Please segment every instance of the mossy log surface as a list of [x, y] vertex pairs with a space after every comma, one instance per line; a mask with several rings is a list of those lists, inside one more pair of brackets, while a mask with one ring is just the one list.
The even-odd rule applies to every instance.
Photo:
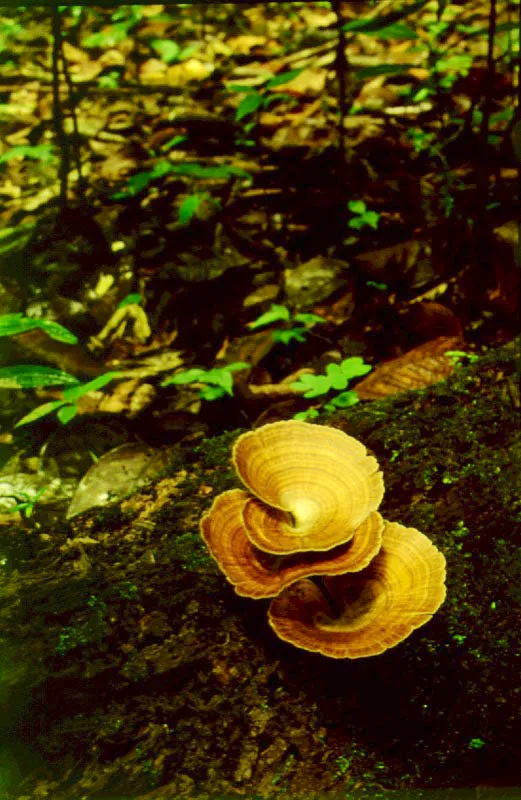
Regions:
[[206, 552], [198, 532], [198, 519], [218, 492], [239, 485], [229, 463], [236, 430], [180, 452], [164, 478], [118, 505], [91, 511], [44, 532], [4, 526], [0, 529], [1, 583], [0, 618], [0, 713], [4, 798], [93, 798], [268, 797], [379, 796], [380, 791], [454, 787], [520, 786], [521, 696], [521, 409], [519, 405], [520, 345], [517, 341], [493, 352], [434, 387], [376, 403], [362, 404], [326, 421], [361, 439], [377, 456], [385, 477], [384, 517], [423, 530], [447, 556], [448, 597], [437, 615], [402, 644], [375, 658], [338, 661], [301, 651], [276, 639], [266, 621], [267, 602], [238, 598]]

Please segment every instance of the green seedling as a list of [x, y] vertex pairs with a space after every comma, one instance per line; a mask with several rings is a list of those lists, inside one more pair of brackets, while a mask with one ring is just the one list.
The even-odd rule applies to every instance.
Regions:
[[23, 498], [23, 500], [7, 510], [10, 513], [21, 512], [24, 517], [28, 519], [33, 515], [34, 508], [40, 497], [44, 494], [48, 487], [44, 487], [31, 495], [28, 493], [20, 490], [17, 494]]
[[92, 380], [84, 384], [78, 384], [77, 379], [73, 378], [76, 385], [62, 391], [62, 395], [63, 399], [49, 402], [38, 406], [17, 422], [15, 427], [19, 427], [33, 422], [56, 411], [58, 420], [63, 424], [66, 424], [76, 416], [78, 412], [77, 400], [81, 397], [89, 392], [97, 390], [101, 388], [117, 377], [119, 377], [119, 373], [111, 371], [103, 374]]
[[111, 195], [111, 199], [118, 200], [137, 196], [155, 182], [168, 175], [179, 175], [194, 179], [227, 180], [234, 178], [242, 178], [246, 180], [251, 180], [251, 175], [241, 168], [225, 165], [209, 166], [207, 167], [197, 163], [173, 164], [166, 160], [159, 160], [152, 169], [137, 173], [129, 178], [126, 186], [122, 190]]
[[359, 200], [348, 201], [347, 206], [348, 210], [353, 214], [352, 218], [348, 221], [348, 227], [357, 230], [359, 230], [365, 226], [368, 226], [376, 230], [380, 219], [380, 214], [374, 211], [368, 210], [364, 201]]
[[[271, 90], [290, 81], [299, 75], [303, 70], [303, 68], [285, 72], [273, 77], [268, 73], [265, 78], [266, 84], [260, 89], [249, 86], [231, 85], [227, 88], [233, 92], [241, 93], [245, 95], [236, 110], [235, 117], [235, 121], [239, 122], [243, 121], [245, 133], [250, 133], [255, 126], [256, 122], [256, 114], [262, 110], [266, 109], [275, 102], [288, 101], [293, 102], [294, 100], [290, 95], [278, 93], [274, 94], [270, 94]], [[254, 144], [254, 140], [241, 140], [243, 144]], [[245, 122], [249, 117], [251, 121]]]
[[460, 365], [466, 359], [468, 363], [472, 363], [478, 360], [479, 356], [475, 354], [469, 353], [462, 351], [454, 350], [446, 351], [444, 355], [448, 357], [455, 366]]
[[0, 164], [11, 160], [15, 158], [27, 158], [45, 163], [50, 163], [56, 160], [52, 145], [19, 145], [11, 148], [0, 156]]
[[333, 391], [339, 392], [320, 405], [320, 409], [311, 408], [297, 414], [293, 418], [302, 420], [316, 418], [321, 410], [330, 411], [349, 407], [359, 402], [358, 394], [353, 390], [346, 390], [349, 383], [353, 378], [365, 375], [373, 368], [369, 365], [364, 363], [363, 359], [359, 357], [351, 357], [344, 360], [339, 364], [332, 363], [327, 365], [325, 373], [321, 375], [304, 374], [295, 382], [291, 384], [291, 388], [303, 393], [303, 398], [312, 399], [326, 395]]
[[176, 385], [202, 385], [200, 391], [199, 395], [201, 399], [210, 401], [224, 397], [226, 395], [233, 396], [233, 373], [242, 369], [249, 368], [249, 364], [245, 362], [235, 362], [226, 365], [208, 370], [197, 368], [188, 369], [171, 376], [163, 381], [161, 386]]
[[315, 314], [309, 313], [300, 313], [292, 314], [288, 308], [284, 305], [272, 304], [269, 310], [247, 325], [252, 330], [276, 323], [285, 323], [287, 327], [272, 331], [272, 337], [275, 342], [279, 342], [288, 345], [291, 341], [304, 342], [311, 328], [315, 325], [326, 322], [323, 318]]
[[154, 39], [150, 41], [150, 46], [160, 58], [164, 62], [168, 64], [184, 61], [195, 53], [200, 46], [199, 44], [192, 44], [183, 49], [177, 43], [169, 39]]

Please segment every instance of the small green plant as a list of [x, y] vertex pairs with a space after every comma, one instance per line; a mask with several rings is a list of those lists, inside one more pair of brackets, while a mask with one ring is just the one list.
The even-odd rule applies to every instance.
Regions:
[[44, 494], [48, 487], [44, 487], [32, 494], [22, 491], [18, 491], [18, 495], [23, 499], [14, 506], [6, 510], [10, 513], [21, 512], [24, 517], [28, 519], [33, 515], [34, 508], [40, 497]]
[[312, 399], [328, 394], [333, 391], [340, 392], [320, 405], [320, 409], [314, 407], [298, 413], [293, 418], [303, 420], [316, 418], [319, 414], [320, 410], [333, 411], [340, 408], [347, 408], [359, 402], [358, 394], [353, 390], [346, 390], [347, 385], [353, 378], [365, 375], [373, 368], [369, 365], [364, 363], [363, 359], [359, 357], [351, 357], [344, 360], [339, 364], [332, 363], [328, 364], [324, 374], [320, 375], [303, 374], [290, 386], [295, 390], [303, 393], [303, 398]]
[[212, 166], [206, 167], [198, 163], [172, 164], [166, 160], [161, 160], [154, 165], [153, 169], [137, 173], [128, 179], [126, 187], [110, 196], [114, 200], [119, 200], [137, 196], [156, 181], [170, 174], [180, 175], [196, 179], [227, 180], [234, 177], [250, 180], [252, 175], [237, 167], [225, 165]]
[[197, 193], [186, 196], [179, 207], [178, 216], [178, 220], [180, 224], [185, 225], [189, 224], [197, 213], [201, 205], [205, 203], [215, 207], [217, 209], [221, 209], [221, 203], [218, 198], [214, 198], [209, 194], [205, 192], [203, 193]]
[[126, 39], [132, 29], [142, 19], [142, 7], [138, 5], [134, 6], [124, 6], [114, 11], [111, 17], [113, 24], [106, 27], [100, 31], [84, 37], [81, 43], [84, 48], [114, 48], [125, 39]]
[[348, 227], [357, 230], [359, 230], [365, 226], [368, 226], [376, 230], [380, 219], [380, 214], [374, 211], [368, 210], [364, 201], [360, 200], [354, 200], [347, 203], [347, 207], [353, 216], [351, 218], [348, 222]]
[[[76, 416], [78, 412], [77, 400], [81, 397], [89, 392], [97, 390], [103, 387], [115, 378], [119, 376], [119, 372], [107, 372], [86, 383], [73, 386], [62, 391], [62, 399], [45, 403], [35, 408], [16, 423], [15, 427], [19, 427], [35, 421], [56, 411], [58, 419], [62, 424], [66, 424]], [[73, 380], [77, 383], [77, 379]]]
[[326, 322], [323, 318], [313, 313], [300, 313], [292, 314], [290, 310], [284, 305], [272, 304], [269, 310], [261, 315], [255, 320], [247, 325], [252, 330], [279, 322], [285, 323], [286, 327], [273, 331], [272, 335], [273, 341], [288, 344], [292, 341], [304, 342], [311, 328], [318, 324]]
[[119, 87], [120, 79], [120, 72], [117, 70], [112, 70], [107, 73], [99, 77], [97, 82], [99, 87], [105, 89], [116, 89]]
[[456, 367], [463, 363], [466, 359], [468, 363], [473, 363], [479, 359], [478, 355], [457, 350], [450, 350], [446, 351], [444, 355], [448, 357]]
[[242, 369], [249, 368], [249, 364], [245, 362], [235, 362], [233, 363], [207, 370], [200, 368], [194, 368], [182, 371], [174, 375], [167, 378], [162, 382], [161, 386], [178, 385], [201, 384], [200, 394], [200, 398], [204, 400], [215, 400], [223, 397], [226, 395], [233, 396], [233, 373]]
[[56, 160], [52, 145], [42, 144], [44, 145], [18, 145], [11, 148], [0, 156], [0, 165], [15, 158], [27, 158], [45, 163], [50, 163]]
[[[235, 122], [243, 122], [244, 132], [247, 136], [255, 127], [257, 120], [257, 113], [268, 108], [273, 103], [285, 101], [296, 102], [290, 95], [283, 93], [269, 94], [271, 90], [290, 81], [299, 75], [303, 70], [302, 68], [285, 72], [273, 77], [267, 73], [265, 80], [265, 85], [260, 89], [249, 86], [233, 85], [228, 86], [229, 91], [245, 94], [236, 110], [235, 117]], [[254, 140], [239, 136], [236, 143], [251, 146], [255, 144]]]
[[350, 757], [342, 755], [336, 759], [337, 771], [335, 774], [335, 777], [340, 777], [345, 775], [348, 771], [350, 767], [353, 760], [352, 756]]
[[150, 41], [150, 46], [160, 58], [163, 61], [168, 64], [179, 62], [187, 59], [199, 49], [200, 44], [192, 44], [182, 49], [177, 43], [169, 39], [154, 39]]

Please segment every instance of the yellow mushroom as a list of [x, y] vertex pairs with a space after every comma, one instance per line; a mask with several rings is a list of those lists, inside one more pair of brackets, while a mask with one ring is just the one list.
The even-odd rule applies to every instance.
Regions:
[[270, 625], [280, 638], [301, 648], [335, 658], [357, 658], [379, 654], [403, 641], [415, 630], [430, 620], [445, 598], [445, 558], [428, 538], [417, 530], [394, 523], [386, 523], [381, 550], [364, 571], [324, 579], [325, 592], [316, 584], [309, 580], [301, 580], [291, 585], [271, 602], [268, 617]]
[[374, 457], [370, 456], [362, 443], [339, 430], [298, 421], [283, 421], [269, 424], [240, 436], [233, 447], [233, 462], [240, 478], [253, 495], [245, 505], [242, 515], [247, 534], [254, 546], [264, 551], [281, 555], [306, 551], [324, 551], [349, 541], [360, 526], [380, 505], [384, 492], [383, 476]]
[[272, 597], [294, 581], [309, 575], [335, 575], [363, 569], [380, 550], [384, 525], [383, 520], [377, 512], [372, 513], [357, 530], [350, 541], [325, 552], [304, 552], [281, 557], [266, 553], [253, 546], [247, 535], [243, 520], [243, 510], [249, 499], [248, 492], [238, 489], [225, 492], [216, 498], [211, 508], [201, 519], [201, 534], [210, 552], [229, 581], [235, 588], [237, 594], [254, 598]]

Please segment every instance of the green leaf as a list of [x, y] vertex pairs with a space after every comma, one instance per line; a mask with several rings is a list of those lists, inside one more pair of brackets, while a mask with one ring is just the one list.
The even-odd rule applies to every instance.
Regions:
[[176, 385], [183, 385], [198, 382], [203, 378], [206, 373], [205, 369], [197, 368], [190, 368], [192, 369], [185, 370], [166, 378], [161, 384], [161, 386]]
[[57, 411], [57, 416], [60, 422], [65, 425], [78, 414], [78, 407], [74, 404], [70, 404], [72, 405], [67, 405], [61, 408]]
[[376, 230], [378, 228], [378, 224], [380, 219], [380, 214], [377, 212], [368, 210], [364, 213], [363, 217], [363, 221], [372, 228]]
[[3, 314], [0, 318], [0, 336], [15, 336], [19, 333], [24, 333], [35, 328], [40, 328], [46, 332], [52, 339], [69, 344], [76, 344], [78, 341], [77, 337], [70, 331], [52, 320], [38, 319], [34, 319], [31, 317], [26, 317], [21, 313], [16, 314]]
[[219, 386], [206, 386], [201, 389], [200, 394], [201, 399], [211, 401], [224, 397], [227, 393], [225, 389]]
[[241, 362], [233, 362], [229, 364], [222, 368], [224, 368], [229, 371], [233, 372], [235, 371], [239, 371], [243, 369], [250, 368], [250, 364], [249, 363], [240, 361]]
[[365, 202], [362, 200], [355, 200], [347, 202], [348, 210], [355, 214], [363, 214], [366, 210], [367, 207]]
[[366, 287], [374, 288], [380, 291], [387, 291], [389, 287], [386, 283], [382, 282], [378, 282], [370, 280], [366, 281]]
[[350, 21], [343, 26], [343, 32], [350, 32], [371, 34], [395, 24], [395, 23], [411, 14], [421, 10], [431, 0], [419, 0], [419, 1], [406, 6], [398, 10], [385, 15], [372, 17], [361, 18]]
[[344, 392], [331, 399], [330, 404], [335, 408], [346, 408], [356, 404], [359, 402], [359, 398], [355, 390], [349, 390]]
[[323, 324], [327, 321], [322, 317], [312, 313], [298, 313], [292, 318], [296, 322], [300, 322], [306, 325], [310, 325], [310, 326], [321, 323]]
[[319, 410], [312, 408], [297, 413], [293, 415], [293, 419], [303, 421], [310, 419], [316, 419], [319, 415]]
[[200, 47], [200, 43], [195, 43], [181, 49], [178, 57], [178, 61], [182, 61], [187, 59], [193, 55]]
[[109, 371], [88, 382], [63, 391], [63, 398], [70, 402], [75, 401], [89, 392], [98, 390], [119, 376], [120, 373], [116, 371]]
[[33, 410], [16, 422], [15, 428], [35, 421], [54, 412], [57, 409], [66, 404], [66, 400], [58, 400], [56, 401], [48, 402], [36, 407]]
[[259, 92], [255, 91], [247, 94], [240, 103], [235, 114], [235, 121], [238, 122], [247, 116], [257, 111], [261, 107], [263, 99], [262, 95]]
[[134, 304], [140, 304], [143, 299], [141, 293], [130, 293], [119, 303], [117, 307], [118, 309]]
[[210, 167], [204, 167], [200, 164], [192, 163], [171, 165], [167, 163], [168, 168], [167, 172], [189, 176], [197, 178], [210, 179], [228, 179], [231, 177], [238, 177], [247, 179], [251, 179], [251, 175], [241, 168], [225, 165]]
[[269, 90], [275, 88], [288, 82], [294, 79], [304, 71], [304, 68], [300, 68], [282, 73], [276, 76], [268, 81], [265, 88]]
[[38, 365], [17, 365], [13, 366], [5, 367], [0, 368], [0, 388], [19, 389], [33, 388], [52, 385], [74, 385], [79, 383], [77, 378], [59, 370]]
[[296, 382], [290, 384], [290, 386], [298, 391], [305, 391], [303, 396], [308, 399], [320, 396], [326, 394], [330, 389], [330, 382], [327, 376], [303, 374]]
[[396, 23], [374, 32], [374, 35], [382, 39], [410, 40], [418, 38], [418, 34], [411, 28], [405, 24], [401, 23]]
[[38, 160], [44, 163], [52, 163], [55, 159], [52, 147], [51, 145], [38, 145], [34, 146], [26, 145], [20, 145], [11, 148], [0, 156], [0, 164], [11, 160], [18, 157], [26, 157], [34, 160]]
[[52, 339], [69, 344], [74, 344], [78, 343], [78, 338], [73, 333], [63, 326], [51, 320], [35, 320], [37, 327], [41, 329], [49, 335]]
[[0, 231], [0, 255], [5, 256], [13, 251], [22, 250], [27, 244], [35, 228], [35, 224], [25, 224], [15, 227], [7, 227]]
[[306, 336], [308, 332], [306, 328], [294, 328], [287, 330], [280, 330], [272, 332], [272, 337], [275, 342], [279, 342], [287, 345], [292, 341], [296, 341], [301, 343], [306, 341]]
[[177, 135], [164, 144], [161, 148], [162, 151], [167, 151], [178, 145], [188, 141], [189, 136], [185, 135]]
[[170, 39], [155, 39], [150, 42], [150, 45], [156, 53], [160, 56], [161, 60], [167, 63], [167, 64], [178, 59], [181, 49], [179, 45]]
[[330, 381], [330, 388], [337, 390], [341, 390], [346, 388], [349, 379], [344, 373], [340, 365], [333, 363], [329, 363], [326, 368], [326, 374]]
[[286, 306], [276, 304], [272, 304], [269, 310], [247, 325], [252, 330], [253, 330], [266, 325], [281, 321], [289, 321], [291, 317], [291, 314], [289, 310]]
[[398, 64], [383, 64], [379, 65], [369, 66], [356, 71], [355, 76], [358, 80], [362, 80], [383, 75], [389, 75], [402, 74], [408, 71], [409, 67], [408, 65]]
[[194, 194], [186, 197], [182, 202], [179, 208], [178, 217], [179, 222], [184, 225], [189, 223], [193, 218], [203, 199], [203, 196], [199, 194]]
[[215, 369], [208, 370], [202, 379], [202, 382], [221, 387], [229, 396], [233, 395], [233, 377], [230, 371], [223, 368], [213, 368]]
[[363, 376], [372, 370], [372, 366], [365, 363], [361, 357], [356, 356], [343, 360], [340, 365], [340, 366], [344, 375], [349, 379], [356, 377]]

